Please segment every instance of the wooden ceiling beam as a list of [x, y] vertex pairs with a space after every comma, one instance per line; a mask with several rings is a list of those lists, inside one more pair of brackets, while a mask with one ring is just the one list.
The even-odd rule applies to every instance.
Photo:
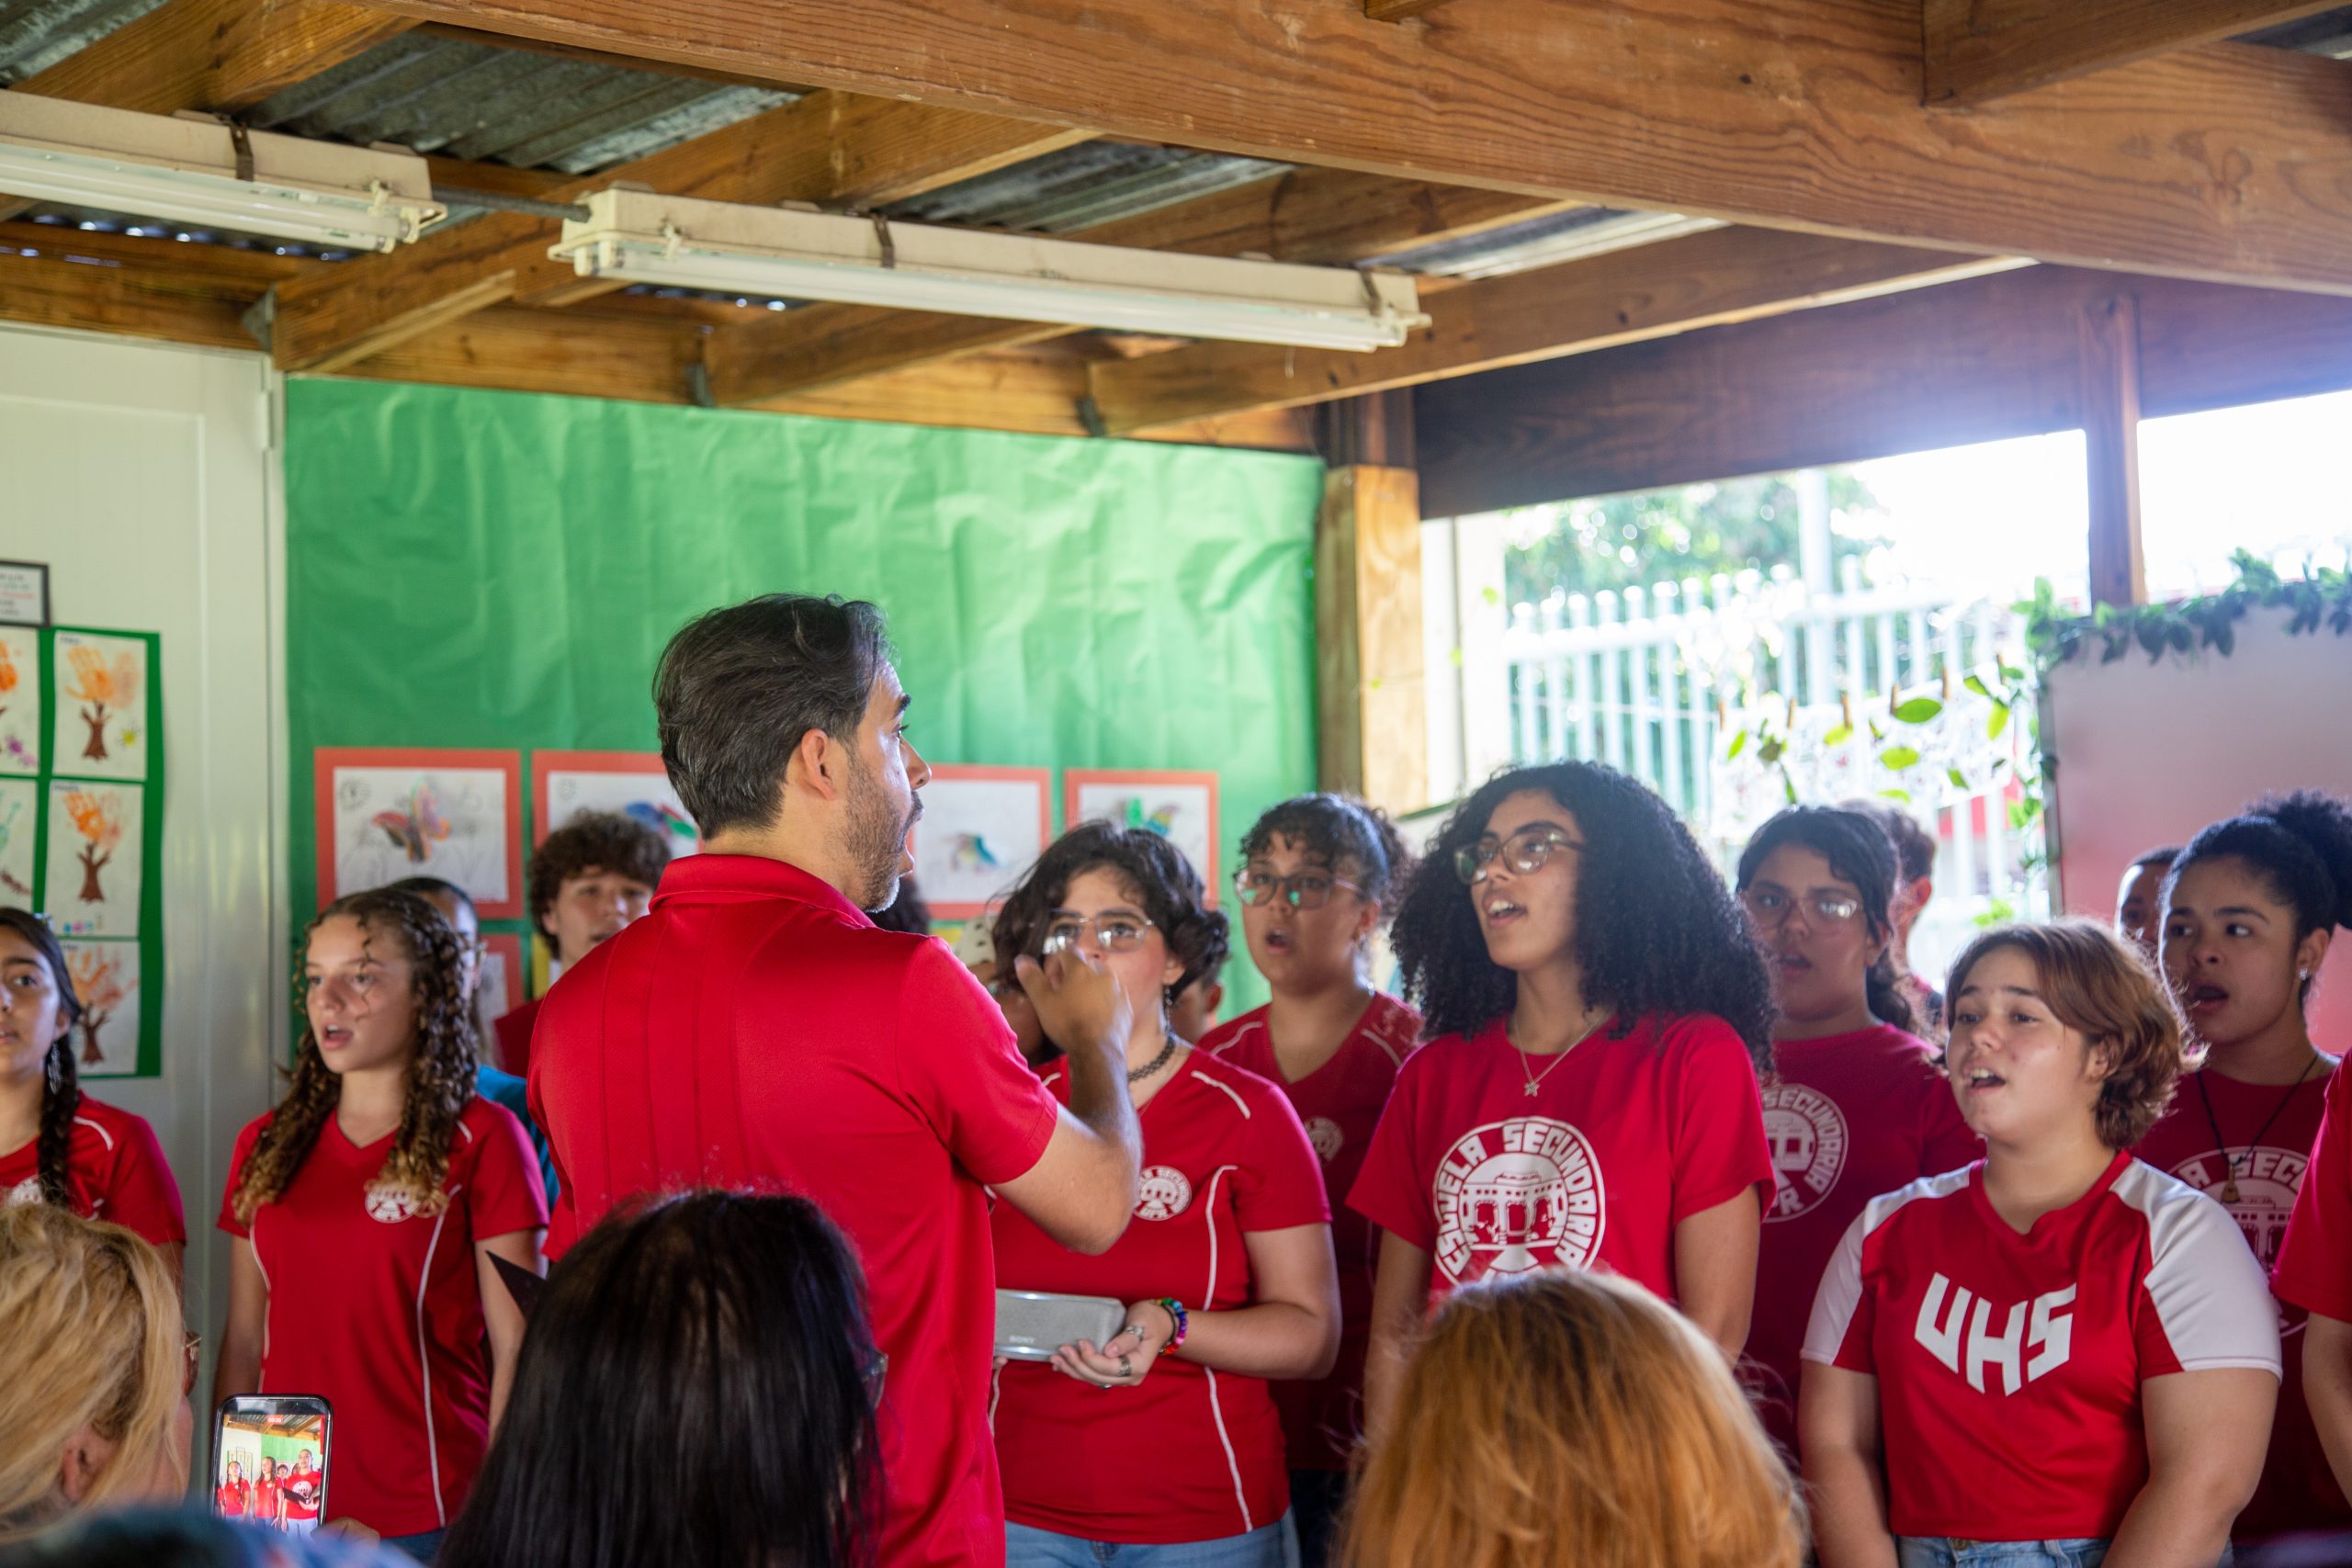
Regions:
[[2020, 264], [1781, 231], [1724, 228], [1542, 269], [1462, 285], [1424, 299], [1433, 323], [1398, 348], [1360, 353], [1235, 344], [1205, 344], [1092, 367], [1091, 390], [1106, 430], [1119, 434], [1250, 408], [1296, 406], [1404, 387], [1964, 277]]
[[1426, 13], [1446, 4], [1448, 0], [1363, 0], [1364, 15], [1373, 21], [1399, 22]]
[[[1261, 254], [1276, 261], [1346, 265], [1437, 241], [1464, 238], [1576, 205], [1511, 193], [1402, 181], [1342, 170], [1301, 168], [1191, 202], [1096, 226], [1067, 237], [1098, 243], [1205, 255]], [[826, 388], [931, 361], [1046, 341], [1081, 330], [1062, 326], [827, 304], [746, 324], [712, 337], [705, 349], [711, 395], [722, 407]]]
[[2337, 0], [1922, 0], [1925, 101], [1930, 106], [1970, 107], [2177, 50], [2217, 41], [2333, 8]]
[[[1086, 132], [978, 114], [820, 91], [724, 130], [595, 175], [571, 179], [545, 192], [546, 200], [569, 201], [619, 181], [638, 181], [666, 193], [758, 204], [797, 200], [862, 207], [902, 198], [1083, 141]], [[277, 290], [272, 342], [274, 361], [285, 371], [338, 369], [493, 304], [568, 304], [615, 290], [616, 283], [577, 277], [569, 265], [547, 256], [560, 227], [551, 220], [496, 212], [387, 255], [368, 257]]]
[[2281, 50], [2214, 43], [2117, 67], [1954, 116], [1921, 105], [1921, 12], [1886, 0], [1679, 0], [1672, 6], [1604, 6], [1546, 0], [1476, 0], [1402, 27], [1373, 22], [1342, 0], [379, 0], [408, 15], [746, 74], [1040, 119], [1239, 153], [1901, 243], [2249, 284], [2352, 293], [2352, 65]]
[[244, 310], [274, 284], [330, 264], [278, 256], [267, 251], [246, 251], [17, 221], [0, 223], [0, 320], [46, 326], [96, 330], [132, 337], [251, 351], [256, 345], [240, 324]]

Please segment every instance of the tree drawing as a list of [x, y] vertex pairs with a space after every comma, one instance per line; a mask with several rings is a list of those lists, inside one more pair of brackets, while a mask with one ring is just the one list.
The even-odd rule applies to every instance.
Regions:
[[[20, 678], [11, 649], [5, 639], [0, 639], [0, 698], [6, 698], [18, 685]], [[6, 712], [6, 702], [0, 702], [0, 715]]]
[[83, 1036], [82, 1062], [87, 1066], [105, 1060], [98, 1034], [129, 996], [122, 980], [122, 960], [108, 956], [89, 946], [74, 950], [69, 960], [70, 976], [83, 1010], [76, 1025]]
[[[0, 854], [4, 854], [14, 839], [23, 809], [23, 801], [11, 799], [5, 818], [0, 818]], [[5, 867], [0, 864], [0, 886], [28, 901], [31, 898], [31, 889]]]
[[77, 856], [84, 869], [85, 878], [79, 897], [84, 904], [102, 904], [106, 898], [99, 873], [108, 864], [123, 836], [119, 796], [110, 792], [103, 794], [76, 789], [65, 795], [64, 806], [77, 831], [88, 841]]
[[141, 672], [137, 651], [123, 649], [109, 664], [101, 649], [85, 643], [68, 649], [69, 677], [63, 691], [69, 698], [83, 705], [80, 715], [90, 731], [82, 757], [96, 761], [108, 759], [105, 732], [110, 705], [119, 710], [137, 702]]

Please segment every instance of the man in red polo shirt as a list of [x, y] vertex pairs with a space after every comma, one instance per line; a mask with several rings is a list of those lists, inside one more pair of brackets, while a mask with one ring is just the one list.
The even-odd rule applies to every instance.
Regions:
[[937, 939], [876, 930], [864, 911], [888, 907], [911, 863], [906, 849], [929, 771], [906, 737], [904, 695], [874, 605], [778, 593], [705, 615], [673, 637], [656, 673], [655, 700], [666, 771], [703, 835], [704, 853], [670, 864], [647, 916], [596, 947], [550, 989], [537, 1025], [529, 1101], [552, 1146], [562, 1187], [547, 1248], [558, 1256], [612, 1207], [636, 1194], [695, 1186], [796, 1190], [817, 1201], [860, 1253], [876, 1340], [888, 1360], [878, 1420], [887, 1497], [879, 1557], [886, 1568], [1002, 1563], [1002, 1500], [987, 1420], [995, 1282], [987, 1209], [989, 1189], [1068, 1247], [1097, 1254], [1116, 1241], [1137, 1201], [1138, 1132], [1123, 1070], [1129, 1014], [1115, 981], [1070, 954], [1016, 963], [1049, 1034], [1069, 1051], [1067, 1108], [1022, 1063], [998, 1005]]

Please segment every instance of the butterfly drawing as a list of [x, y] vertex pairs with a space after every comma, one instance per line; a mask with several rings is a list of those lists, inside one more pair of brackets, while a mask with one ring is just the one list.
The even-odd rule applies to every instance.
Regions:
[[695, 823], [681, 811], [666, 803], [637, 801], [628, 804], [625, 808], [627, 816], [670, 838], [683, 839], [691, 842], [698, 839], [698, 830]]
[[957, 835], [951, 855], [951, 866], [957, 871], [973, 871], [1000, 866], [1001, 863], [995, 852], [987, 844], [982, 835], [976, 833], [962, 833]]
[[1145, 800], [1136, 796], [1128, 801], [1125, 813], [1125, 826], [1131, 829], [1144, 829], [1164, 838], [1170, 836], [1179, 807], [1173, 804], [1164, 805], [1147, 813]]
[[405, 809], [388, 809], [376, 813], [371, 823], [385, 832], [394, 844], [403, 850], [410, 863], [420, 864], [427, 862], [433, 845], [449, 838], [452, 827], [442, 815], [430, 785], [421, 779], [410, 790]]

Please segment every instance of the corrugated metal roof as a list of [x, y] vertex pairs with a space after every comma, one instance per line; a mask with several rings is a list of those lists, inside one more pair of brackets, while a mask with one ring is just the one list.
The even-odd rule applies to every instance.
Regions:
[[155, 8], [163, 0], [0, 0], [0, 86], [18, 83], [67, 57], [98, 39]]
[[1468, 279], [1498, 276], [1645, 244], [1722, 226], [1718, 221], [1669, 213], [1630, 211], [1603, 208], [1580, 208], [1502, 226], [1464, 238], [1444, 240], [1378, 257], [1372, 265], [1419, 274]]
[[256, 128], [363, 144], [384, 141], [462, 159], [587, 174], [645, 156], [793, 100], [791, 92], [721, 85], [411, 32], [263, 101], [244, 118]]
[[1066, 233], [1195, 199], [1284, 172], [1287, 164], [1187, 150], [1097, 141], [1082, 143], [892, 205], [887, 210], [891, 217], [932, 222], [976, 225], [1051, 234]]

